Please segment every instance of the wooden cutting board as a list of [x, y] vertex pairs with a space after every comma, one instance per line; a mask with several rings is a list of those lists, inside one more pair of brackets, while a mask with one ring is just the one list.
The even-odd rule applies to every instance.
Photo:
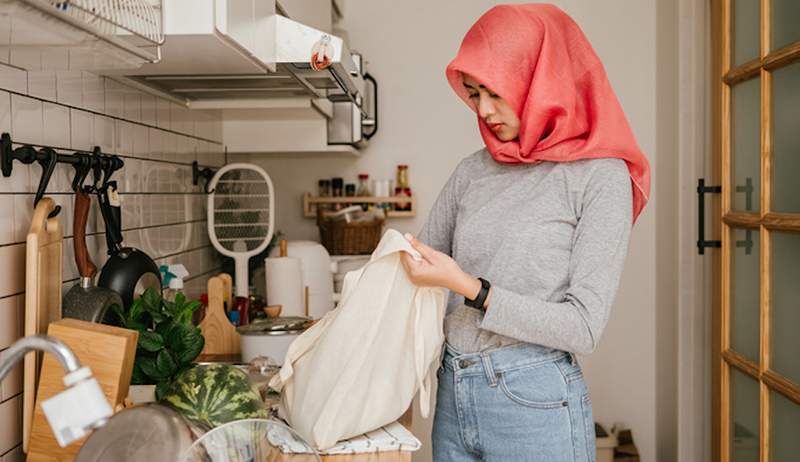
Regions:
[[[61, 319], [62, 281], [62, 249], [63, 233], [58, 216], [49, 219], [48, 215], [57, 207], [53, 199], [46, 197], [40, 200], [35, 209], [26, 242], [26, 279], [24, 336], [46, 333], [49, 323]], [[29, 444], [37, 384], [42, 357], [41, 353], [25, 355], [24, 362], [23, 429], [23, 451], [27, 452]]]
[[223, 355], [240, 353], [240, 336], [226, 315], [225, 306], [232, 307], [232, 279], [230, 275], [224, 273], [208, 279], [208, 305], [205, 316], [199, 325], [205, 339], [205, 345], [201, 355]]
[[[121, 410], [123, 401], [128, 394], [138, 339], [138, 332], [131, 330], [74, 319], [63, 319], [49, 325], [47, 334], [62, 341], [74, 352], [82, 366], [89, 366], [114, 411]], [[57, 462], [72, 461], [80, 450], [85, 438], [63, 448], [58, 445], [44, 414], [41, 403], [64, 390], [63, 380], [64, 370], [53, 355], [46, 355], [42, 364], [27, 460], [31, 462]]]

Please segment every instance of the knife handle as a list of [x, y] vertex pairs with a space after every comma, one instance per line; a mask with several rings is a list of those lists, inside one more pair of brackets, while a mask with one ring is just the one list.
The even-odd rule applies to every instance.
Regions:
[[86, 228], [91, 202], [90, 196], [80, 188], [75, 192], [74, 214], [73, 245], [76, 263], [80, 275], [83, 277], [93, 278], [97, 272], [97, 267], [91, 260], [86, 243]]

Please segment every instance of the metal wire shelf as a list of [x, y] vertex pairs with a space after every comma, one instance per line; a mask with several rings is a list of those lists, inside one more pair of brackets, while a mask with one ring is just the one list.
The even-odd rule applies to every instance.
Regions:
[[[60, 43], [51, 43], [54, 36], [47, 33], [37, 35], [34, 30], [27, 34], [13, 34], [9, 37], [3, 37], [3, 41], [8, 40], [4, 45], [15, 46], [69, 46], [90, 44], [96, 42], [111, 46], [109, 54], [127, 62], [154, 63], [160, 61], [160, 47], [164, 42], [163, 27], [161, 17], [162, 0], [0, 0], [0, 14], [8, 15], [14, 20], [24, 20], [30, 24], [41, 26], [41, 19], [63, 32], [59, 35], [66, 38]], [[41, 43], [31, 39], [31, 37], [43, 37]]]

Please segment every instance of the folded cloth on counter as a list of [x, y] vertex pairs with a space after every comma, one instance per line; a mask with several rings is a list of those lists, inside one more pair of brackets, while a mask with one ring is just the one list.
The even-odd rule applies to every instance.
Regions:
[[[415, 451], [421, 448], [421, 443], [414, 435], [398, 422], [394, 422], [378, 429], [340, 442], [325, 450], [320, 452], [321, 455], [368, 453], [402, 450], [400, 451]], [[282, 428], [274, 428], [268, 433], [267, 437], [271, 445], [279, 448], [284, 453], [310, 453], [308, 446], [300, 441], [288, 431]]]
[[349, 272], [345, 277], [340, 304], [302, 334], [290, 345], [281, 370], [270, 382], [270, 386], [282, 393], [278, 412], [301, 436], [318, 449], [327, 450], [339, 441], [363, 434], [395, 421], [408, 409], [416, 392], [420, 390], [420, 407], [423, 418], [429, 414], [432, 375], [438, 367], [444, 338], [443, 327], [446, 298], [444, 288], [417, 287], [409, 280], [400, 260], [400, 252], [407, 252], [417, 259], [422, 257], [397, 230], [388, 229], [367, 264], [358, 270]]

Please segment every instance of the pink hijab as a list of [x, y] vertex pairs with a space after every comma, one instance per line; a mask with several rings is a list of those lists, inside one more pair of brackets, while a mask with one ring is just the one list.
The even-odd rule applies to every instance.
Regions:
[[518, 140], [500, 141], [479, 116], [480, 132], [492, 157], [501, 163], [534, 163], [540, 161], [567, 162], [573, 160], [611, 157], [625, 160], [630, 173], [633, 195], [633, 222], [637, 219], [648, 199], [650, 184], [649, 162], [639, 148], [601, 63], [579, 26], [562, 10], [550, 4], [497, 5], [481, 16], [465, 35], [458, 54], [446, 69], [447, 79], [457, 94], [478, 113], [464, 86], [462, 73], [469, 74], [508, 102], [519, 117], [521, 124]]

